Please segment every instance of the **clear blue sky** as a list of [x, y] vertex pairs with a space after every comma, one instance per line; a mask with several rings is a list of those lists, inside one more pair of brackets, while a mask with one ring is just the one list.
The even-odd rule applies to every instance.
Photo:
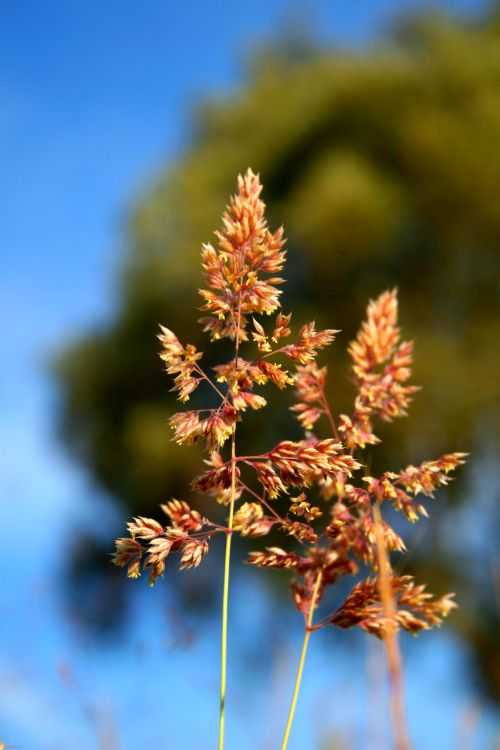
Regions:
[[[325, 0], [303, 3], [280, 0], [255, 0], [251, 3], [139, 0], [0, 0], [0, 278], [2, 367], [0, 371], [0, 490], [2, 501], [2, 523], [9, 533], [3, 543], [4, 561], [0, 600], [0, 738], [33, 750], [74, 750], [97, 746], [77, 692], [97, 700], [116, 693], [115, 713], [128, 733], [121, 750], [148, 746], [138, 723], [130, 722], [137, 696], [124, 679], [135, 660], [134, 643], [104, 655], [82, 650], [63, 617], [52, 577], [63, 565], [64, 547], [54, 541], [68, 539], [67, 529], [101, 511], [93, 492], [53, 438], [54, 392], [44, 369], [48, 356], [75, 333], [113, 313], [114, 276], [124, 244], [124, 222], [129, 207], [157, 169], [188, 143], [191, 111], [200, 97], [237, 87], [243, 76], [243, 61], [255, 42], [272, 39], [290, 8], [313, 15], [321, 41], [360, 45], [377, 35], [394, 13], [424, 5], [416, 0]], [[185, 676], [188, 656], [175, 655], [175, 666], [183, 674], [178, 687], [188, 703], [213, 695], [212, 631], [208, 632], [190, 655], [190, 671], [196, 659], [203, 660], [201, 687]], [[453, 701], [458, 687], [452, 683], [466, 657], [437, 639], [443, 664], [432, 666], [432, 646], [426, 653], [437, 682], [430, 692], [430, 700], [442, 687]], [[76, 667], [80, 681], [69, 696], [57, 675], [57, 664], [67, 659]], [[458, 13], [473, 12], [485, 4], [476, 0], [449, 0], [438, 5]], [[138, 671], [141, 681], [150, 679], [157, 655], [153, 648]], [[190, 713], [178, 713], [178, 730], [194, 731]], [[143, 702], [138, 706], [148, 720], [157, 713]], [[154, 674], [154, 690], [163, 690], [163, 674]], [[305, 698], [310, 711], [315, 711], [313, 690]], [[440, 726], [441, 737], [450, 736], [451, 726]], [[145, 615], [137, 627], [153, 627]], [[159, 725], [151, 725], [151, 738], [158, 737]], [[329, 674], [318, 672], [325, 685]]]
[[[0, 103], [1, 194], [2, 298], [12, 315], [31, 324], [30, 336], [57, 343], [61, 334], [107, 307], [111, 290], [112, 268], [120, 249], [124, 217], [130, 203], [162, 162], [173, 157], [185, 142], [192, 110], [199, 97], [239, 84], [244, 59], [255, 41], [272, 38], [290, 9], [309, 13], [324, 40], [358, 45], [378, 32], [395, 13], [425, 4], [416, 0], [326, 0], [299, 3], [285, 0], [258, 0], [251, 3], [149, 0], [2, 0], [0, 7]], [[449, 0], [438, 3], [442, 7], [469, 13], [483, 4], [478, 0]], [[29, 317], [25, 301], [29, 299], [34, 319]]]

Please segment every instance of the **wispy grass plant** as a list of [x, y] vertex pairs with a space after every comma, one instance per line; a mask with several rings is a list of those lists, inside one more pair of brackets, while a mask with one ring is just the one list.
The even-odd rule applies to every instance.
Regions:
[[[259, 178], [249, 170], [238, 181], [238, 190], [224, 213], [216, 245], [204, 244], [201, 255], [206, 288], [200, 290], [204, 315], [200, 321], [212, 342], [229, 339], [233, 357], [207, 370], [202, 365], [203, 355], [192, 345], [182, 344], [169, 328], [160, 327], [161, 357], [183, 404], [201, 385], [214, 392], [218, 404], [205, 409], [185, 410], [173, 415], [170, 421], [176, 442], [189, 445], [200, 442], [206, 447], [208, 468], [193, 480], [193, 488], [227, 507], [226, 526], [209, 521], [184, 500], [173, 499], [161, 506], [167, 523], [139, 516], [128, 524], [129, 537], [117, 539], [114, 563], [128, 568], [128, 577], [137, 578], [143, 569], [148, 571], [151, 586], [163, 574], [168, 554], [180, 553], [180, 570], [199, 566], [214, 535], [226, 535], [222, 591], [219, 750], [224, 749], [229, 589], [233, 532], [246, 537], [264, 537], [272, 531], [283, 534], [283, 544], [251, 553], [247, 562], [258, 567], [292, 570], [291, 590], [294, 606], [303, 614], [305, 627], [296, 679], [281, 748], [287, 749], [311, 634], [324, 627], [358, 628], [385, 641], [389, 669], [395, 749], [406, 750], [410, 747], [404, 713], [401, 660], [397, 632], [402, 628], [414, 634], [440, 624], [454, 606], [451, 594], [434, 598], [409, 575], [397, 576], [392, 572], [389, 553], [406, 551], [404, 541], [382, 517], [383, 504], [390, 504], [411, 522], [428, 513], [421, 497], [431, 497], [436, 489], [448, 482], [448, 473], [464, 462], [465, 454], [455, 453], [379, 476], [367, 476], [362, 450], [381, 441], [374, 431], [377, 418], [388, 422], [405, 415], [416, 388], [409, 383], [413, 343], [399, 340], [397, 293], [390, 290], [371, 303], [359, 334], [349, 347], [356, 394], [352, 413], [333, 416], [325, 392], [327, 368], [317, 365], [318, 352], [331, 343], [338, 331], [331, 329], [317, 331], [314, 322], [304, 324], [293, 337], [290, 314], [280, 312], [281, 276], [285, 261], [283, 230], [269, 231], [265, 217]], [[237, 440], [247, 411], [262, 409], [268, 402], [256, 389], [269, 384], [280, 389], [295, 385], [294, 411], [305, 432], [303, 440], [284, 440], [256, 455], [238, 455]], [[319, 622], [314, 622], [315, 611], [329, 589], [343, 577], [360, 574], [347, 598]], [[277, 497], [287, 498], [286, 514], [278, 512]], [[274, 317], [270, 326], [264, 318]]]

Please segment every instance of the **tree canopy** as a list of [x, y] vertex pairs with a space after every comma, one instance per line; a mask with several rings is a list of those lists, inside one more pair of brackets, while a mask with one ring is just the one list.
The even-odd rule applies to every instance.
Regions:
[[[399, 287], [403, 333], [416, 341], [414, 381], [422, 386], [408, 419], [386, 427], [381, 459], [396, 469], [405, 462], [438, 456], [445, 450], [470, 450], [479, 459], [499, 437], [493, 405], [499, 403], [499, 339], [498, 250], [500, 235], [500, 22], [493, 16], [480, 25], [456, 25], [442, 19], [420, 20], [400, 26], [389, 40], [377, 48], [358, 52], [321, 49], [293, 54], [293, 47], [263, 51], [249, 66], [245, 82], [235, 94], [206, 101], [199, 109], [187, 148], [138, 201], [128, 228], [128, 249], [121, 273], [118, 310], [108, 325], [71, 344], [57, 364], [62, 395], [61, 429], [64, 439], [103, 488], [137, 514], [184, 490], [199, 456], [172, 443], [167, 419], [174, 409], [169, 382], [158, 360], [156, 334], [160, 322], [203, 350], [208, 340], [198, 324], [201, 242], [209, 241], [238, 174], [249, 166], [261, 174], [271, 225], [284, 224], [288, 243], [287, 283], [282, 301], [285, 312], [293, 308], [298, 319], [318, 318], [318, 325], [343, 329], [332, 349], [330, 399], [337, 409], [348, 410], [354, 394], [346, 376], [345, 349], [357, 330], [367, 302], [386, 288]], [[500, 675], [490, 663], [494, 612], [480, 622], [462, 614], [462, 624], [482, 654], [490, 685], [500, 689]], [[255, 417], [255, 434], [279, 440], [292, 423], [284, 396], [276, 413]], [[455, 559], [456, 547], [433, 540], [437, 563], [465, 590], [472, 578]], [[473, 579], [481, 600], [492, 581]], [[473, 504], [463, 485], [456, 491]]]

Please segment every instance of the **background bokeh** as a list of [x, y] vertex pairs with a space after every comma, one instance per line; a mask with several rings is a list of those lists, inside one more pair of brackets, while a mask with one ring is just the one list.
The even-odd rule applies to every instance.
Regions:
[[[358, 327], [368, 298], [397, 284], [405, 336], [416, 339], [415, 381], [422, 386], [408, 419], [383, 428], [384, 443], [369, 458], [375, 468], [394, 468], [453, 450], [471, 451], [470, 465], [432, 506], [431, 518], [406, 531], [411, 554], [404, 570], [418, 573], [437, 593], [455, 589], [461, 606], [442, 631], [404, 640], [409, 722], [417, 750], [499, 747], [500, 506], [498, 501], [500, 161], [500, 10], [477, 0], [423, 5], [415, 2], [265, 2], [239, 12], [232, 3], [108, 2], [5, 2], [0, 5], [1, 260], [2, 340], [0, 455], [4, 563], [0, 604], [0, 739], [38, 750], [214, 747], [217, 720], [220, 552], [215, 544], [200, 570], [178, 576], [172, 567], [153, 591], [142, 581], [130, 582], [109, 564], [109, 554], [130, 513], [151, 513], [169, 495], [184, 496], [190, 479], [200, 469], [201, 453], [173, 445], [166, 422], [174, 406], [157, 354], [156, 329], [160, 321], [203, 349], [208, 343], [196, 325], [200, 243], [210, 239], [238, 174], [249, 166], [261, 173], [272, 227], [284, 222], [289, 250], [283, 305], [299, 319], [343, 329], [328, 355], [332, 407], [348, 412], [352, 397], [344, 349]], [[292, 683], [302, 622], [287, 600], [286, 578], [240, 567], [233, 586], [227, 746], [276, 748]], [[380, 647], [350, 633], [323, 631], [314, 637], [290, 749], [386, 748], [387, 727]], [[287, 433], [300, 434], [281, 399], [274, 412], [256, 416], [247, 439], [265, 435], [267, 446]]]

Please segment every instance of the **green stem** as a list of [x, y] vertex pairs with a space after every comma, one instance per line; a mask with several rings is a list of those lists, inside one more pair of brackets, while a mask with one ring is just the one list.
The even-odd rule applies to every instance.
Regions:
[[311, 599], [307, 620], [305, 633], [301, 653], [298, 669], [296, 677], [293, 695], [281, 748], [281, 750], [286, 750], [292, 725], [302, 677], [303, 670], [311, 632], [312, 622], [322, 578], [322, 571], [319, 569], [316, 579]]
[[228, 614], [229, 586], [230, 563], [234, 508], [236, 484], [236, 443], [235, 439], [236, 431], [236, 427], [232, 435], [231, 446], [231, 486], [230, 505], [226, 541], [224, 571], [222, 616], [221, 647], [220, 697], [219, 732], [218, 750], [223, 750], [224, 746], [225, 712], [226, 688], [227, 652], [227, 636]]
[[[231, 482], [230, 505], [227, 532], [225, 554], [223, 592], [221, 646], [220, 698], [218, 750], [223, 750], [224, 746], [225, 714], [226, 687], [227, 653], [228, 609], [231, 549], [233, 526], [234, 507], [236, 494], [236, 424], [231, 439]], [[233, 309], [232, 313], [236, 328], [235, 337], [235, 353], [234, 366], [236, 371], [238, 367], [240, 336], [242, 298], [241, 293], [241, 277], [240, 275], [237, 315], [235, 319]]]

